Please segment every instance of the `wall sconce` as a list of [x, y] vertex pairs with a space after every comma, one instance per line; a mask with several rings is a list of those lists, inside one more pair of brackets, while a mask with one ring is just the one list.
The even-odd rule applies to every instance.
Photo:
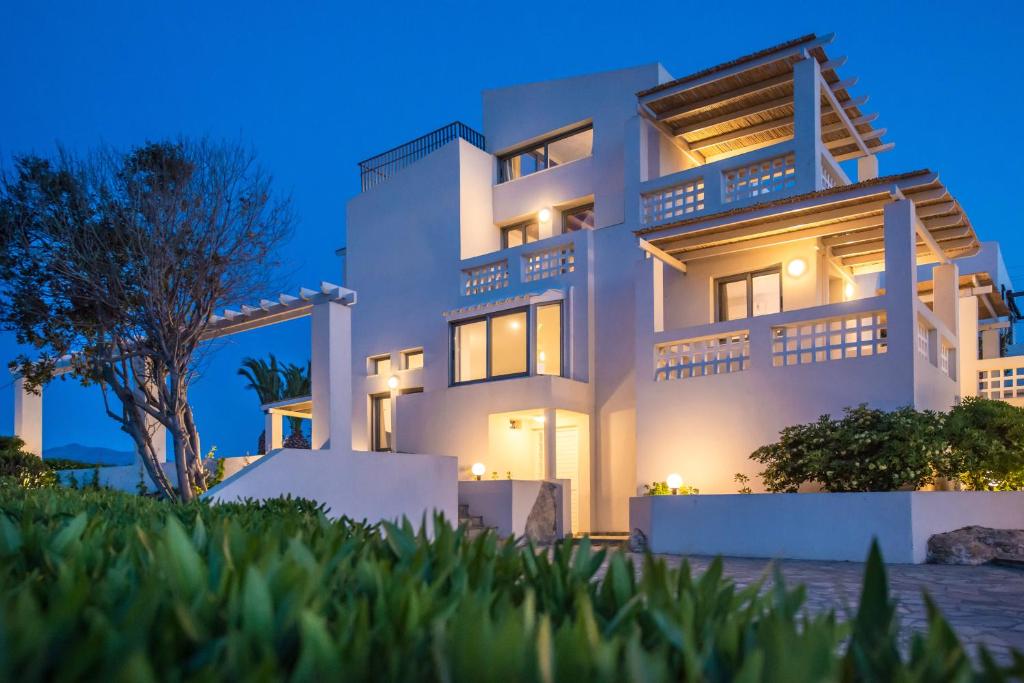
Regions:
[[387, 385], [389, 389], [394, 390], [398, 388], [400, 383], [400, 378], [396, 375], [391, 375], [387, 381]]
[[509, 428], [512, 430], [516, 430], [521, 429], [522, 424], [520, 419], [510, 418], [509, 421]]
[[666, 479], [666, 483], [671, 491], [672, 495], [677, 495], [679, 490], [682, 486], [683, 481], [681, 475], [674, 473], [670, 473]]
[[484, 464], [479, 462], [472, 465], [471, 472], [477, 481], [481, 481], [482, 475], [486, 472], [486, 468]]
[[788, 275], [794, 278], [798, 278], [806, 272], [807, 268], [807, 263], [802, 259], [798, 258], [790, 261], [787, 266], [787, 271]]
[[552, 216], [552, 212], [550, 208], [546, 207], [541, 209], [538, 213], [538, 218], [541, 223], [547, 223], [551, 220]]
[[854, 297], [855, 293], [855, 288], [853, 283], [847, 282], [844, 287], [844, 296], [846, 300], [850, 300]]

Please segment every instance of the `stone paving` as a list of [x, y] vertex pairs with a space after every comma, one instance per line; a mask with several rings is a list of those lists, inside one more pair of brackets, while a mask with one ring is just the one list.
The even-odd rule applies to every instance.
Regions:
[[[914, 630], [925, 630], [927, 623], [922, 591], [926, 590], [972, 654], [978, 645], [984, 644], [997, 659], [1006, 661], [1011, 647], [1024, 651], [1024, 570], [994, 566], [886, 565], [890, 591], [896, 600], [905, 637]], [[777, 562], [788, 585], [804, 584], [807, 588], [807, 607], [813, 611], [834, 609], [840, 619], [855, 612], [860, 591], [864, 566], [860, 563], [786, 560]], [[763, 577], [771, 564], [770, 560], [743, 558], [724, 558], [724, 573], [742, 587]], [[704, 572], [712, 558], [690, 556], [689, 561], [694, 573]], [[661, 556], [672, 566], [678, 566], [682, 558], [675, 556]], [[642, 567], [642, 557], [633, 555], [634, 567]]]

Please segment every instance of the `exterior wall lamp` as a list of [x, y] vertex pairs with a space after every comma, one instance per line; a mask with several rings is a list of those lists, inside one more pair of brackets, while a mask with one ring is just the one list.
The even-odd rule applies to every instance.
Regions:
[[541, 209], [538, 213], [538, 220], [542, 223], [547, 223], [551, 220], [552, 216], [552, 212], [550, 208], [546, 207]]
[[670, 488], [672, 495], [677, 495], [679, 490], [682, 486], [683, 481], [681, 476], [677, 473], [672, 473], [667, 476], [666, 481], [667, 486]]
[[853, 283], [847, 282], [844, 287], [844, 295], [846, 300], [850, 300], [854, 298], [855, 292], [855, 288]]
[[387, 381], [387, 385], [390, 390], [394, 390], [398, 388], [400, 384], [400, 378], [396, 375], [391, 375]]
[[787, 266], [787, 274], [794, 278], [798, 278], [804, 274], [807, 269], [807, 265], [806, 261], [800, 258], [797, 258], [790, 261]]
[[482, 477], [486, 470], [485, 464], [479, 462], [472, 465], [471, 472], [475, 478], [475, 480], [480, 481]]

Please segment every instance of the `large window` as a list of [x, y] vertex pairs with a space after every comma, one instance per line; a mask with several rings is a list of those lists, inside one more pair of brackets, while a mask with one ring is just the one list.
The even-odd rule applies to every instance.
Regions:
[[499, 157], [499, 182], [504, 182], [522, 177], [544, 169], [553, 167], [592, 155], [593, 129], [592, 123], [582, 127], [541, 141]]
[[717, 315], [720, 322], [782, 312], [781, 268], [775, 268], [737, 275], [717, 280]]
[[[531, 343], [535, 345], [534, 370], [537, 374], [561, 375], [562, 356], [561, 341], [561, 307], [558, 303], [541, 305], [530, 311], [523, 309], [495, 313], [486, 317], [452, 324], [452, 365], [451, 382], [455, 384], [527, 375], [530, 371]], [[535, 342], [531, 342], [530, 328], [531, 320], [535, 327]]]
[[391, 400], [390, 394], [379, 394], [370, 396], [371, 406], [371, 448], [375, 451], [392, 451], [392, 443]]
[[594, 205], [592, 203], [566, 210], [562, 214], [562, 232], [565, 233], [575, 232], [584, 229], [593, 229], [595, 225]]
[[502, 239], [501, 244], [503, 249], [520, 246], [524, 244], [535, 242], [539, 239], [539, 224], [535, 221], [528, 221], [528, 222], [502, 227], [501, 232]]

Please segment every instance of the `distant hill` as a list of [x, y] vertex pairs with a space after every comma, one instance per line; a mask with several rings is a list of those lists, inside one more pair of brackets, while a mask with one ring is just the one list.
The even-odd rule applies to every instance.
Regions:
[[50, 458], [66, 459], [85, 463], [107, 465], [131, 465], [134, 461], [135, 455], [133, 451], [121, 451], [103, 447], [93, 446], [87, 446], [75, 443], [60, 446], [44, 448], [43, 456], [44, 460]]

